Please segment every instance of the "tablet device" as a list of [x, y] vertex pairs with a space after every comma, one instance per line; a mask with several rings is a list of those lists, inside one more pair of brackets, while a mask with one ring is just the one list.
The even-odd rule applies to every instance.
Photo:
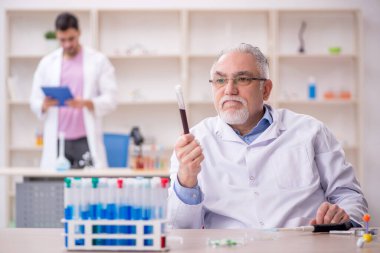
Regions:
[[53, 87], [51, 86], [43, 86], [45, 87], [41, 87], [42, 91], [44, 92], [45, 96], [50, 97], [54, 99], [58, 100], [58, 106], [66, 106], [65, 103], [66, 100], [73, 99], [73, 96], [69, 88], [66, 86]]

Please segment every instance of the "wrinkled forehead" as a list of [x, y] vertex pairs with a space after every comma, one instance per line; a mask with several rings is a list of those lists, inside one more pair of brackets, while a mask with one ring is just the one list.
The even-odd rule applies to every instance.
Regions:
[[219, 71], [215, 71], [213, 74], [213, 76], [218, 77], [230, 77], [228, 76], [234, 77], [243, 76], [247, 76], [251, 77], [255, 75], [254, 72], [250, 71], [246, 71], [242, 70], [243, 71], [239, 71], [232, 73], [227, 73]]
[[256, 75], [259, 73], [255, 57], [248, 53], [234, 52], [230, 52], [220, 57], [213, 65], [210, 72], [211, 76], [219, 75], [220, 76], [235, 76], [247, 74], [248, 75]]

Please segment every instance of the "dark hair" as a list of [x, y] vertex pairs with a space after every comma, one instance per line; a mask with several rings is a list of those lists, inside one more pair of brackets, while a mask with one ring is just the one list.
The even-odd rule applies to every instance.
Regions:
[[68, 12], [64, 12], [64, 13], [59, 14], [57, 18], [56, 17], [55, 26], [56, 30], [65, 31], [68, 29], [73, 28], [77, 30], [79, 30], [79, 28], [78, 19], [72, 14]]

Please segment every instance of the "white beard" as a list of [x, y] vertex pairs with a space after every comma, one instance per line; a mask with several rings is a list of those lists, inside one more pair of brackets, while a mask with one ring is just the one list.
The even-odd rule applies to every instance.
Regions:
[[[238, 96], [224, 96], [220, 101], [218, 111], [219, 115], [224, 122], [231, 125], [239, 125], [243, 124], [248, 120], [249, 116], [249, 112], [247, 106], [247, 101], [242, 98]], [[226, 111], [221, 107], [223, 107], [223, 103], [228, 100], [231, 100], [240, 102], [243, 104], [243, 108], [236, 110], [232, 110], [230, 109]]]

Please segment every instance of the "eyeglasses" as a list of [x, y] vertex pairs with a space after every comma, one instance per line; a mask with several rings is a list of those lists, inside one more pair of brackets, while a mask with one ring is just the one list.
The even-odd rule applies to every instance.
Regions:
[[252, 81], [257, 80], [261, 81], [265, 81], [268, 80], [264, 78], [246, 77], [240, 76], [242, 77], [231, 78], [233, 79], [225, 78], [215, 78], [211, 80], [209, 80], [210, 83], [216, 87], [219, 88], [226, 86], [230, 80], [232, 80], [234, 85], [239, 86], [248, 86]]

